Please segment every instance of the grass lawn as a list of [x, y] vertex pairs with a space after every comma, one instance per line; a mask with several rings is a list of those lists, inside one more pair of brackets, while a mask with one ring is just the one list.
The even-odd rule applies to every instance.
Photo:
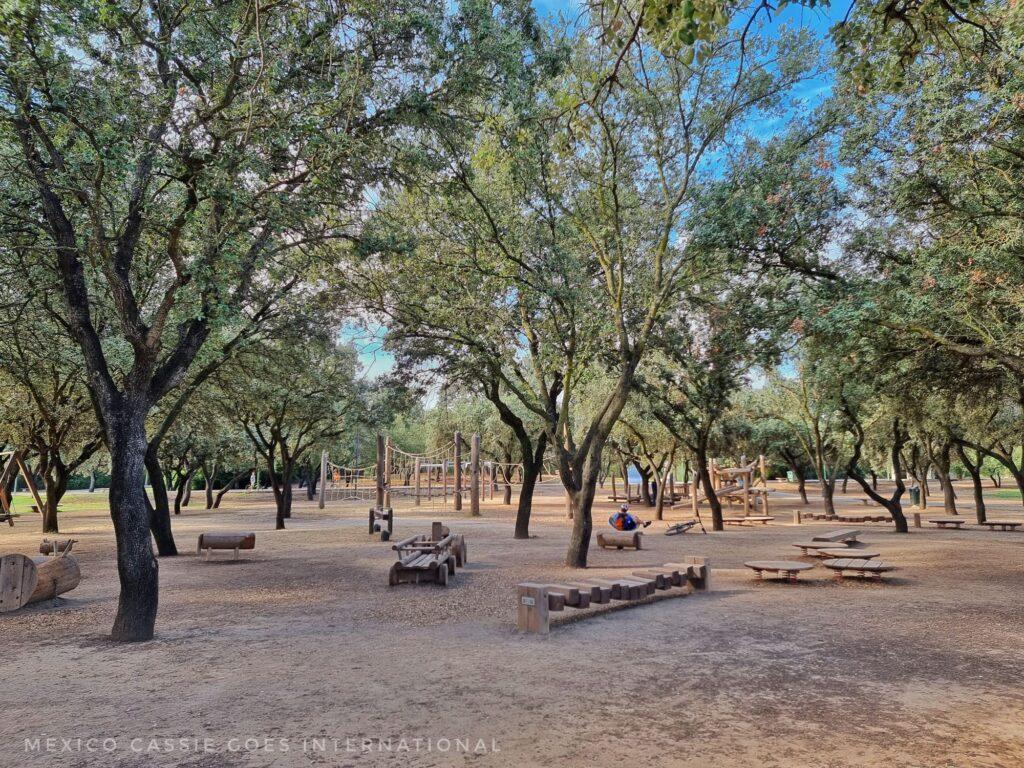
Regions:
[[[107, 492], [103, 489], [91, 494], [76, 492], [69, 492], [63, 499], [59, 507], [59, 512], [74, 511], [104, 511], [108, 509]], [[13, 512], [16, 516], [33, 514], [31, 508], [34, 503], [31, 495], [27, 492], [19, 492], [13, 496]]]
[[1015, 488], [1001, 488], [997, 489], [989, 489], [985, 492], [986, 497], [990, 497], [1000, 499], [1019, 500], [1021, 496], [1020, 492]]

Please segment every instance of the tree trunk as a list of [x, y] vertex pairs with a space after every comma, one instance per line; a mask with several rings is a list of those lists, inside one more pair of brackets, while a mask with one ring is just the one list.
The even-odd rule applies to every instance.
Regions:
[[89, 480], [88, 493], [95, 493], [96, 483], [96, 475], [95, 470], [91, 470], [89, 474]]
[[712, 514], [712, 528], [716, 531], [724, 531], [724, 526], [721, 502], [716, 493], [711, 480], [706, 449], [699, 448], [695, 453], [695, 458], [697, 465], [696, 470], [698, 475]]
[[[833, 476], [827, 480], [821, 478], [821, 492], [825, 513], [830, 517], [836, 516], [836, 511], [834, 503], [835, 480]], [[822, 477], [827, 476], [827, 472], [823, 472]]]
[[[517, 511], [514, 535], [514, 539], [529, 539], [529, 526], [532, 513], [532, 503], [536, 482], [542, 468], [543, 457], [547, 446], [547, 435], [542, 433], [538, 438], [532, 452], [527, 445], [523, 445], [522, 484]], [[506, 488], [507, 504], [511, 499], [511, 486], [507, 484]]]
[[[146, 452], [145, 463], [150, 477], [153, 502], [151, 509], [150, 530], [156, 542], [158, 555], [162, 557], [177, 556], [178, 552], [171, 528], [170, 511], [167, 489], [164, 474], [157, 456], [157, 446], [151, 443]], [[176, 505], [176, 514], [181, 510]]]
[[652, 473], [647, 467], [643, 466], [638, 462], [634, 461], [634, 467], [637, 471], [640, 477], [640, 490], [642, 503], [648, 507], [654, 507], [654, 500], [651, 493], [650, 480]]
[[118, 606], [112, 632], [113, 639], [120, 641], [145, 641], [153, 638], [158, 602], [158, 563], [153, 551], [150, 533], [150, 519], [145, 488], [145, 458], [148, 448], [145, 430], [145, 420], [148, 407], [140, 404], [135, 408], [122, 406], [106, 426], [107, 442], [111, 458], [110, 508], [117, 542], [117, 563], [120, 586]]
[[195, 471], [194, 469], [188, 469], [179, 478], [176, 490], [176, 494], [174, 508], [174, 515], [181, 515], [181, 508], [183, 505]]
[[792, 472], [797, 479], [798, 487], [798, 492], [804, 505], [808, 505], [809, 501], [806, 491], [806, 483], [803, 472], [795, 456], [787, 451], [782, 454]]
[[586, 568], [590, 541], [593, 528], [592, 515], [593, 502], [596, 494], [597, 478], [600, 466], [600, 449], [591, 453], [584, 462], [582, 474], [578, 487], [570, 490], [571, 509], [573, 516], [573, 526], [566, 558], [566, 564], [571, 567]]
[[252, 471], [252, 467], [247, 467], [233, 477], [222, 489], [218, 491], [214, 498], [213, 508], [218, 509], [226, 493], [235, 487], [241, 480], [250, 475]]
[[58, 514], [58, 506], [66, 492], [68, 483], [68, 471], [61, 463], [54, 461], [49, 466], [49, 471], [43, 475], [45, 487], [45, 499], [43, 512], [43, 533], [59, 533]]
[[978, 453], [976, 463], [970, 460], [963, 445], [957, 443], [956, 449], [962, 464], [972, 478], [973, 493], [976, 510], [976, 517], [979, 524], [986, 522], [987, 518], [987, 512], [984, 499], [981, 469], [984, 458]]
[[214, 481], [217, 470], [217, 463], [213, 462], [212, 467], [207, 467], [204, 463], [203, 468], [204, 481], [205, 503], [205, 509], [209, 510], [213, 508], [214, 500]]
[[194, 474], [196, 470], [192, 470], [188, 474], [187, 482], [184, 488], [183, 497], [181, 502], [181, 506], [188, 507], [191, 501], [192, 487]]

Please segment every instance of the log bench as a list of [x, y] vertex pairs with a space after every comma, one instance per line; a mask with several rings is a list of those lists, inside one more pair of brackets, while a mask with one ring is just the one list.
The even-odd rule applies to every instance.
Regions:
[[812, 569], [814, 565], [795, 561], [751, 561], [743, 564], [748, 568], [754, 571], [758, 580], [763, 580], [765, 572], [772, 573], [791, 583], [797, 582], [799, 572]]
[[368, 531], [371, 536], [376, 533], [381, 533], [381, 541], [388, 541], [393, 533], [394, 515], [393, 507], [378, 507], [374, 506], [369, 508], [368, 527]]
[[765, 525], [774, 520], [774, 517], [768, 516], [744, 516], [742, 517], [723, 517], [723, 524], [732, 525], [751, 525], [755, 523], [760, 523]]
[[840, 530], [812, 536], [812, 541], [819, 542], [855, 542], [862, 532], [858, 530], [849, 529], [847, 530]]
[[631, 575], [602, 578], [586, 578], [579, 582], [552, 584], [537, 582], [525, 582], [517, 585], [517, 629], [522, 632], [545, 634], [549, 633], [552, 621], [550, 614], [564, 611], [568, 608], [585, 612], [576, 616], [583, 618], [603, 612], [608, 609], [592, 607], [617, 602], [640, 602], [663, 591], [665, 597], [682, 596], [695, 591], [707, 589], [709, 572], [707, 558], [690, 558], [693, 562], [673, 563], [636, 570]]
[[880, 581], [883, 573], [896, 570], [896, 566], [878, 560], [842, 558], [842, 559], [827, 560], [823, 562], [824, 566], [835, 572], [835, 578], [840, 581], [848, 572], [861, 577], [872, 577]]
[[597, 536], [597, 543], [602, 548], [614, 548], [620, 550], [624, 548], [629, 548], [637, 550], [641, 549], [641, 541], [642, 533], [638, 529], [637, 531], [618, 531], [600, 532]]
[[460, 534], [454, 534], [439, 522], [434, 522], [430, 536], [422, 534], [412, 536], [395, 543], [392, 547], [398, 558], [389, 571], [389, 586], [395, 586], [401, 583], [413, 583], [430, 582], [447, 586], [450, 576], [454, 576], [457, 567], [463, 567], [467, 561], [467, 553], [464, 536]]
[[81, 580], [81, 571], [75, 558], [67, 553], [54, 558], [41, 557], [32, 559], [22, 554], [10, 554], [0, 557], [0, 613], [11, 612], [30, 604], [53, 599], [77, 587]]
[[941, 529], [952, 528], [960, 530], [966, 521], [964, 518], [934, 518], [927, 521]]
[[204, 552], [208, 561], [213, 550], [234, 550], [234, 560], [239, 560], [239, 550], [255, 550], [255, 533], [251, 532], [245, 533], [203, 533], [199, 535], [197, 545], [197, 555], [202, 556]]
[[997, 527], [1003, 531], [1009, 531], [1014, 530], [1022, 525], [1022, 521], [996, 520], [988, 520], [979, 524], [990, 527], [988, 529], [995, 531]]

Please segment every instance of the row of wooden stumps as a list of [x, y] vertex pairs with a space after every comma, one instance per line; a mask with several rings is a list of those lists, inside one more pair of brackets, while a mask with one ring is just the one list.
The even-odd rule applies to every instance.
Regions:
[[661, 597], [683, 596], [695, 591], [705, 591], [709, 589], [710, 571], [707, 558], [693, 556], [682, 563], [673, 563], [633, 571], [628, 577], [586, 578], [562, 584], [526, 582], [517, 585], [517, 629], [522, 632], [548, 634], [553, 621], [550, 613], [565, 611], [567, 607], [584, 613], [566, 616], [565, 621], [588, 617], [608, 610], [613, 601], [632, 603], [654, 598], [657, 592], [663, 593]]

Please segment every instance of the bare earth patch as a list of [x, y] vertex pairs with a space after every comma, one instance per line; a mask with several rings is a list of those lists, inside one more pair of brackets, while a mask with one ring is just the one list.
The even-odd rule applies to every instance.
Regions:
[[[1017, 768], [1024, 765], [1024, 691], [1020, 684], [1024, 643], [1024, 533], [919, 529], [901, 537], [882, 524], [790, 524], [793, 495], [775, 494], [773, 526], [665, 537], [663, 522], [648, 528], [642, 552], [591, 549], [592, 574], [621, 572], [699, 554], [711, 558], [713, 592], [658, 603], [556, 628], [548, 638], [514, 633], [514, 588], [517, 581], [561, 581], [575, 574], [561, 565], [569, 530], [557, 490], [538, 501], [531, 541], [512, 541], [513, 510], [489, 501], [478, 520], [430, 507], [398, 511], [395, 538], [426, 531], [435, 518], [466, 534], [470, 561], [447, 589], [430, 585], [386, 587], [391, 547], [367, 535], [364, 505], [327, 508], [300, 502], [287, 531], [275, 532], [268, 494], [235, 495], [221, 511], [192, 509], [173, 521], [182, 557], [162, 561], [158, 640], [124, 647], [105, 640], [116, 605], [117, 583], [111, 522], [103, 512], [65, 514], [62, 533], [76, 538], [84, 580], [66, 599], [1, 616], [4, 715], [0, 720], [0, 766], [549, 766], [822, 767]], [[756, 582], [742, 562], [754, 559], [801, 559], [790, 543], [835, 527], [859, 527], [864, 541], [901, 568], [883, 583], [837, 582], [821, 566], [801, 575], [800, 584]], [[258, 548], [234, 563], [225, 552], [204, 563], [193, 552], [200, 531], [256, 530]], [[34, 552], [41, 538], [37, 520], [21, 517], [14, 529], [0, 529], [0, 552]], [[1020, 518], [1019, 502], [993, 499], [990, 518]], [[599, 530], [613, 505], [604, 502], [594, 516]]]

